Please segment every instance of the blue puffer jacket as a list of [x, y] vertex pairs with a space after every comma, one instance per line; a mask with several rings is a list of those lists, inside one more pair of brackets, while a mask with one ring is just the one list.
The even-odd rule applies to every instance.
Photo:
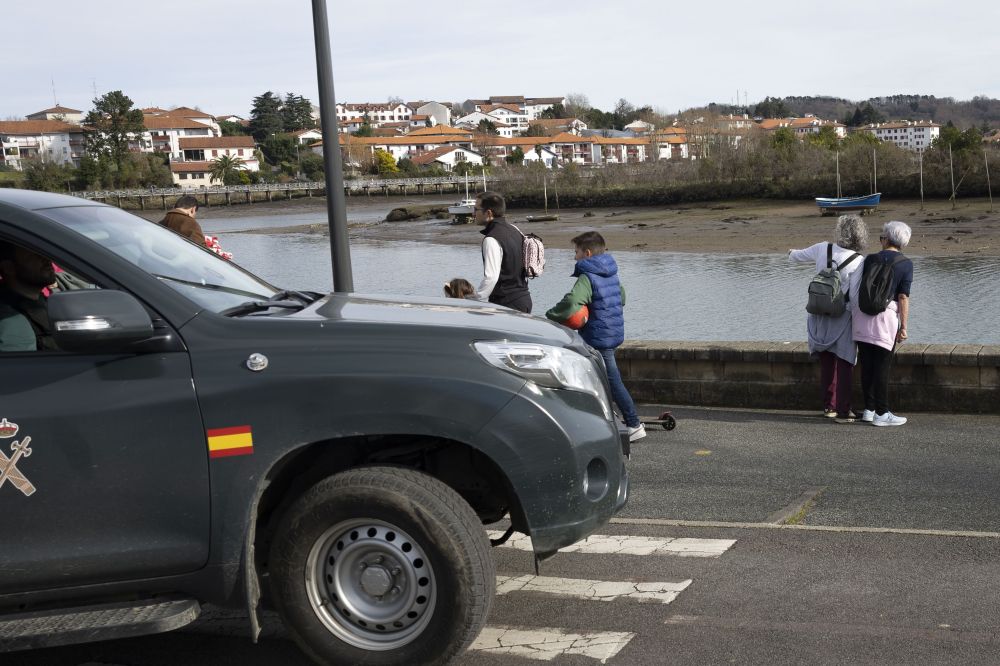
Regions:
[[585, 274], [591, 283], [593, 294], [588, 322], [579, 332], [585, 341], [591, 346], [597, 349], [614, 349], [624, 342], [624, 323], [622, 299], [617, 265], [613, 257], [607, 252], [577, 261], [573, 277]]

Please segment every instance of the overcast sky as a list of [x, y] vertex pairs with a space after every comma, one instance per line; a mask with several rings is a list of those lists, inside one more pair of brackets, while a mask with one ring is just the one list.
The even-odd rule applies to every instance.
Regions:
[[[389, 97], [457, 102], [494, 95], [556, 96], [581, 92], [597, 107], [609, 110], [620, 97], [670, 113], [711, 102], [729, 103], [745, 94], [751, 105], [767, 96], [828, 95], [856, 100], [888, 94], [929, 94], [965, 100], [977, 95], [1000, 98], [1000, 3], [995, 0], [921, 0], [766, 3], [719, 0], [687, 2], [656, 0], [431, 3], [396, 0], [330, 0], [329, 6], [335, 86], [338, 102], [384, 101]], [[213, 114], [248, 115], [253, 97], [265, 91], [294, 92], [318, 101], [310, 0], [216, 0], [36, 2], [4, 1], [0, 119], [24, 116], [58, 103], [87, 112], [95, 95], [121, 89], [139, 106], [193, 106]]]

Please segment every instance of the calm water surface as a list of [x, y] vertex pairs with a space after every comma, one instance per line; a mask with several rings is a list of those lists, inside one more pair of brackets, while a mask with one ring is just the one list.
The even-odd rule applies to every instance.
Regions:
[[[814, 271], [811, 264], [790, 264], [784, 255], [705, 255], [663, 252], [615, 252], [627, 293], [626, 332], [627, 339], [713, 341], [796, 341], [806, 339], [804, 303], [807, 284]], [[913, 257], [915, 278], [911, 295], [910, 342], [1000, 344], [1000, 299], [996, 294], [1000, 265], [995, 258]], [[326, 222], [325, 212], [295, 215], [250, 217], [203, 221], [207, 233], [219, 234], [223, 247], [235, 254], [236, 262], [280, 287], [325, 290], [332, 289], [330, 249], [326, 235], [230, 233], [226, 231]], [[355, 292], [411, 295], [442, 295], [442, 284], [454, 277], [464, 277], [477, 284], [482, 273], [479, 246], [351, 240]], [[568, 249], [546, 249], [546, 274], [530, 282], [535, 314], [542, 314], [572, 287], [573, 255]], [[351, 221], [375, 221], [384, 217], [386, 210], [370, 208], [349, 213]]]

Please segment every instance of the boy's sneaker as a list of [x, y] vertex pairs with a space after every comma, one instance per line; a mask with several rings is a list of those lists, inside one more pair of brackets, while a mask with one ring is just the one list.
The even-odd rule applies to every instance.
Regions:
[[860, 420], [867, 423], [872, 423], [875, 416], [874, 410], [869, 410], [865, 409], [863, 413]]
[[636, 441], [645, 437], [646, 436], [646, 432], [643, 424], [641, 423], [634, 427], [628, 427], [628, 434], [630, 442]]
[[824, 409], [823, 414], [824, 417], [832, 418], [836, 417], [836, 411], [835, 409], [831, 409], [827, 408], [829, 409]]
[[846, 416], [836, 416], [834, 420], [839, 424], [846, 424], [855, 423], [858, 419], [857, 415], [853, 412], [849, 412]]
[[873, 425], [878, 426], [901, 426], [907, 422], [907, 418], [897, 416], [888, 411], [881, 415], [875, 415], [873, 419]]

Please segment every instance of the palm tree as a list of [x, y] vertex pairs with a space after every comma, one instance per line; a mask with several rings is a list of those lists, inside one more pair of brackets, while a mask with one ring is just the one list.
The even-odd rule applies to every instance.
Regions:
[[232, 184], [234, 180], [238, 180], [238, 173], [246, 168], [245, 160], [240, 157], [235, 157], [228, 155], [224, 155], [212, 161], [211, 180], [218, 180], [225, 184]]

